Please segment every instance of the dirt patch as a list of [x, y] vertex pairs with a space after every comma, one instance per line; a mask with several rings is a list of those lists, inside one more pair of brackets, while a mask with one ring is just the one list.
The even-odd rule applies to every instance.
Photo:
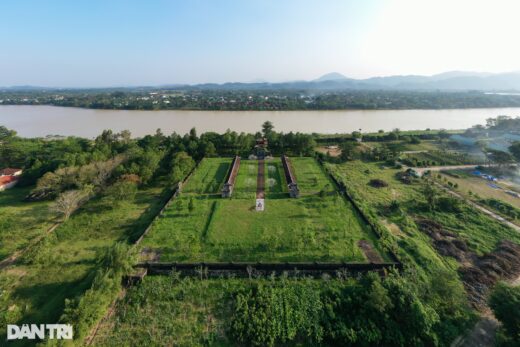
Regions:
[[500, 280], [513, 280], [520, 276], [520, 245], [514, 243], [506, 240], [501, 241], [495, 250], [480, 257], [473, 252], [469, 250], [465, 241], [460, 239], [453, 233], [444, 229], [442, 225], [434, 221], [426, 219], [420, 219], [415, 221], [421, 231], [427, 234], [433, 241], [433, 245], [439, 254], [455, 258], [462, 265], [459, 271], [460, 275], [472, 306], [481, 311], [487, 310], [487, 297], [491, 288]]
[[469, 265], [473, 262], [474, 254], [468, 251], [468, 248], [466, 242], [457, 238], [455, 234], [445, 229], [440, 223], [427, 219], [420, 219], [415, 221], [420, 230], [428, 235], [433, 240], [433, 244], [438, 253], [444, 256], [449, 256], [454, 258], [464, 265]]
[[514, 243], [510, 241], [503, 240], [494, 251], [477, 258], [472, 266], [464, 267], [459, 270], [471, 302], [477, 309], [484, 309], [489, 290], [500, 280], [515, 280], [520, 274], [520, 245]]
[[144, 247], [141, 251], [139, 257], [142, 262], [148, 262], [146, 261], [153, 262], [159, 262], [161, 253], [157, 249], [153, 249], [148, 247]]
[[362, 250], [365, 255], [366, 258], [372, 263], [383, 263], [384, 261], [380, 255], [368, 241], [364, 240], [360, 240], [358, 243], [359, 248]]
[[388, 219], [382, 219], [381, 221], [382, 223], [393, 235], [398, 236], [404, 236], [404, 234], [400, 227], [396, 224], [387, 220]]
[[24, 269], [17, 267], [13, 267], [5, 270], [5, 273], [8, 275], [20, 278], [26, 275], [27, 273], [28, 272]]
[[465, 338], [456, 340], [452, 345], [452, 347], [488, 347], [495, 346], [495, 338], [496, 332], [499, 326], [499, 322], [492, 318], [485, 317], [478, 322]]
[[315, 149], [320, 153], [327, 154], [327, 153], [332, 157], [337, 157], [341, 155], [341, 149], [337, 146], [321, 146]]

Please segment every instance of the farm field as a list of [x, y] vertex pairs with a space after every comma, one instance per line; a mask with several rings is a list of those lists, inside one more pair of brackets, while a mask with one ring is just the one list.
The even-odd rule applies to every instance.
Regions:
[[16, 251], [24, 248], [28, 245], [30, 241], [44, 234], [53, 225], [54, 215], [49, 208], [50, 204], [48, 201], [27, 203], [22, 201], [33, 187], [26, 187], [22, 188], [16, 187], [15, 188], [0, 192], [0, 260], [4, 259]]
[[[291, 199], [286, 192], [284, 175], [280, 158], [266, 161], [267, 193], [265, 212], [255, 212], [255, 198], [258, 161], [243, 160], [241, 165], [232, 199], [223, 199], [217, 195], [181, 194], [155, 222], [151, 231], [143, 240], [142, 247], [152, 249], [159, 254], [161, 261], [198, 262], [257, 261], [271, 262], [292, 261], [348, 261], [365, 262], [366, 258], [358, 245], [359, 240], [366, 240], [377, 250], [381, 251], [375, 237], [368, 226], [364, 224], [353, 208], [335, 189], [333, 184], [313, 158], [290, 158], [302, 196], [297, 199]], [[206, 165], [196, 170], [209, 170], [207, 174], [195, 173], [194, 178], [203, 175], [214, 176], [217, 165]]]

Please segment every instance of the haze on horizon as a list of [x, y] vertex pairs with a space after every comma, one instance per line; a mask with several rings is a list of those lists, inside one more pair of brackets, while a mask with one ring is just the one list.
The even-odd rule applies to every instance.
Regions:
[[53, 0], [45, 1], [20, 0], [0, 2], [0, 86], [33, 85], [56, 87], [89, 87], [151, 85], [264, 80], [274, 82], [312, 79], [333, 71], [355, 78], [366, 78], [376, 76], [416, 74], [429, 75], [452, 70], [503, 72], [520, 70], [520, 47], [516, 44], [517, 24], [520, 3], [514, 0], [478, 1], [462, 0], [453, 1], [381, 0], [356, 1], [336, 0], [323, 1], [315, 0], [262, 0], [240, 1], [236, 0], [152, 1]]

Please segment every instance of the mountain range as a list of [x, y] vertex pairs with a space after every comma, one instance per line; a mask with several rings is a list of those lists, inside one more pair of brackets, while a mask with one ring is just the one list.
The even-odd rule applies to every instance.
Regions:
[[[178, 90], [257, 90], [261, 89], [306, 90], [405, 90], [432, 91], [478, 91], [501, 92], [511, 92], [520, 91], [520, 72], [498, 73], [492, 73], [457, 71], [451, 71], [430, 76], [416, 75], [399, 75], [361, 79], [349, 78], [337, 72], [328, 73], [316, 79], [308, 81], [303, 80], [274, 83], [258, 80], [250, 82], [232, 82], [220, 84], [208, 83], [191, 85], [185, 84], [172, 84], [157, 86], [160, 88]], [[77, 88], [51, 88], [28, 86], [7, 87], [10, 90], [67, 89], [79, 89]], [[154, 88], [151, 86], [142, 86], [139, 88]], [[106, 88], [92, 88], [96, 89], [108, 89]], [[112, 89], [123, 89], [121, 88], [108, 88]]]
[[264, 82], [248, 83], [234, 82], [218, 84], [178, 85], [169, 87], [180, 89], [216, 89], [239, 90], [268, 89], [339, 90], [413, 90], [430, 91], [434, 90], [445, 91], [493, 91], [497, 92], [512, 91], [520, 91], [520, 72], [502, 73], [498, 74], [460, 71], [452, 71], [430, 76], [412, 75], [399, 75], [383, 77], [375, 77], [364, 79], [353, 79], [336, 72], [329, 73], [311, 81], [294, 81], [275, 83]]

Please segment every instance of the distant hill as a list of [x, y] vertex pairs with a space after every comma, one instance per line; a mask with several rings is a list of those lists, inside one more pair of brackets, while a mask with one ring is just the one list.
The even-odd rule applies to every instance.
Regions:
[[[481, 72], [451, 71], [430, 76], [412, 75], [400, 75], [357, 79], [349, 78], [337, 72], [328, 73], [316, 79], [308, 81], [292, 81], [277, 83], [271, 83], [259, 79], [249, 83], [237, 82], [230, 82], [221, 84], [209, 83], [192, 85], [180, 84], [164, 84], [158, 88], [177, 90], [305, 90], [313, 91], [328, 90], [389, 90], [448, 91], [503, 91], [520, 91], [520, 72], [514, 72], [496, 74]], [[2, 88], [4, 90], [23, 91], [59, 89], [55, 88], [25, 86]], [[154, 88], [153, 86], [139, 88]], [[75, 89], [73, 88], [59, 88], [63, 89]], [[105, 88], [91, 88], [95, 89], [107, 89]], [[127, 87], [130, 89], [138, 87]]]
[[277, 83], [262, 82], [258, 83], [234, 83], [193, 85], [188, 88], [197, 89], [218, 89], [235, 90], [239, 89], [248, 90], [259, 89], [336, 90], [343, 90], [347, 89], [360, 90], [422, 90], [461, 91], [469, 90], [482, 91], [520, 91], [520, 72], [516, 72], [497, 74], [474, 72], [452, 71], [431, 76], [411, 75], [402, 75], [357, 79], [349, 78], [337, 72], [328, 73], [314, 80], [308, 81], [296, 81]]
[[348, 78], [341, 74], [336, 72], [330, 72], [332, 73], [328, 73], [312, 81], [314, 82], [333, 81], [347, 80]]

